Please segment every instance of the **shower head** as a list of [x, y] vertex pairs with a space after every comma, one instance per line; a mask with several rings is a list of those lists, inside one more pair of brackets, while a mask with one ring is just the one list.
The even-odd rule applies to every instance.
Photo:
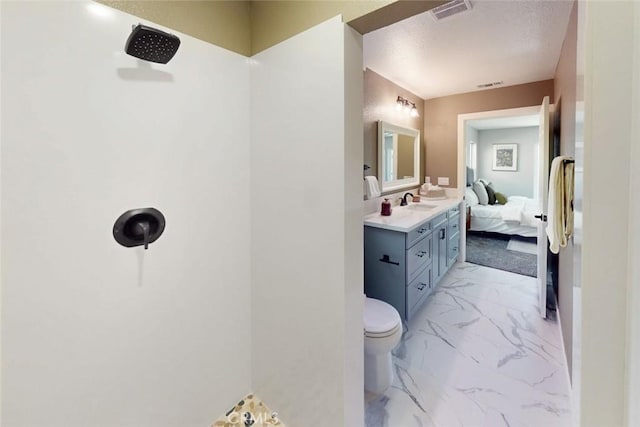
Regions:
[[126, 53], [130, 55], [147, 61], [165, 64], [171, 60], [177, 51], [180, 45], [180, 39], [174, 35], [139, 23], [138, 25], [133, 27], [132, 31], [127, 40], [125, 47]]

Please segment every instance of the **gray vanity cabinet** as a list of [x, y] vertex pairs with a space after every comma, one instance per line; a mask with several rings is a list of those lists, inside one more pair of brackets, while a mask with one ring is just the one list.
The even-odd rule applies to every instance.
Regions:
[[460, 203], [428, 220], [421, 223], [405, 232], [365, 225], [364, 234], [365, 293], [370, 297], [385, 301], [395, 307], [403, 318], [407, 320], [420, 308], [439, 281], [458, 258], [460, 235], [459, 231], [460, 211]]
[[431, 222], [425, 222], [406, 233], [369, 226], [365, 226], [364, 238], [365, 272], [365, 292], [368, 297], [379, 299], [387, 302], [396, 308], [403, 319], [409, 320], [412, 315], [422, 304], [432, 289], [432, 261], [433, 255]]

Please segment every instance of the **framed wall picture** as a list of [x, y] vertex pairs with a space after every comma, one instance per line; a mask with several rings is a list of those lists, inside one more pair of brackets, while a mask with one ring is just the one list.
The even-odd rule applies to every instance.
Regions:
[[517, 144], [493, 144], [493, 170], [500, 171], [517, 171]]

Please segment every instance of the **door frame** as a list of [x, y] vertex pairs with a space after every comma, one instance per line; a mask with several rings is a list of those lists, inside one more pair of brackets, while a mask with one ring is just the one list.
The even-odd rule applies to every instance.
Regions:
[[[540, 111], [540, 105], [488, 111], [460, 114], [458, 116], [458, 128], [457, 133], [458, 137], [457, 152], [457, 194], [459, 198], [464, 198], [466, 183], [466, 142], [465, 126], [467, 121], [471, 120], [512, 117], [537, 115]], [[460, 220], [460, 261], [465, 263], [466, 259], [466, 204], [461, 211]], [[554, 105], [550, 103], [549, 110], [553, 117]]]

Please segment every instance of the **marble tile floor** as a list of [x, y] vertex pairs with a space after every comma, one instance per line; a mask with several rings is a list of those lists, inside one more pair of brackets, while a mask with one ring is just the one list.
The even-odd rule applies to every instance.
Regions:
[[420, 311], [405, 327], [402, 341], [393, 353], [395, 381], [384, 395], [369, 400], [366, 409], [366, 427], [571, 427], [570, 389], [558, 322], [543, 319], [538, 314], [535, 278], [467, 263], [458, 263], [442, 280]]

